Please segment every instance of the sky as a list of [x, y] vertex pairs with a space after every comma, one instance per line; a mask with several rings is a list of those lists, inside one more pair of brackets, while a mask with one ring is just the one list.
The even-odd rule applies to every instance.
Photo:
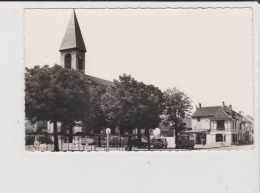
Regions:
[[[112, 81], [124, 73], [132, 75], [136, 80], [159, 87], [162, 91], [176, 87], [190, 97], [194, 109], [200, 103], [204, 106], [221, 106], [223, 100], [226, 105], [231, 105], [236, 112], [242, 111], [246, 115], [253, 115], [253, 75], [252, 10], [248, 8], [222, 8], [202, 9], [195, 9], [75, 9], [87, 51], [85, 57], [86, 62], [85, 67], [86, 74]], [[72, 13], [72, 9], [27, 9], [24, 16], [25, 20], [24, 38], [25, 42], [25, 66], [30, 68], [36, 65], [52, 65], [60, 63], [60, 54], [59, 49], [68, 23]]]

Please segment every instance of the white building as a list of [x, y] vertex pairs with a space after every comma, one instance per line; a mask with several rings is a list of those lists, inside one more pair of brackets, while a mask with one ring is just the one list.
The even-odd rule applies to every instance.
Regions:
[[207, 146], [217, 146], [239, 144], [246, 144], [249, 138], [246, 134], [247, 129], [249, 124], [247, 119], [240, 114], [232, 110], [232, 106], [226, 106], [223, 101], [223, 106], [217, 106], [201, 107], [201, 103], [192, 116], [192, 129], [189, 133], [194, 133], [196, 136], [195, 144], [201, 144], [203, 138], [205, 141]]

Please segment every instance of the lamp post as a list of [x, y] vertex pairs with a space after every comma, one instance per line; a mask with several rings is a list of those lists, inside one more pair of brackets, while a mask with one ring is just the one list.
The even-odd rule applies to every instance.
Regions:
[[107, 146], [106, 150], [108, 153], [109, 149], [109, 134], [111, 133], [111, 129], [109, 128], [107, 128], [106, 131], [106, 136], [107, 134], [106, 138], [107, 142]]

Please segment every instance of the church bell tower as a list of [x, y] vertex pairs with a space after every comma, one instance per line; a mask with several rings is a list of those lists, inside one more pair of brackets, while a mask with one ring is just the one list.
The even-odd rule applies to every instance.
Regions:
[[84, 42], [78, 22], [74, 9], [73, 12], [69, 22], [59, 51], [60, 51], [61, 56], [60, 65], [64, 67], [65, 68], [72, 69], [76, 69], [76, 70], [85, 74], [85, 54], [86, 50]]

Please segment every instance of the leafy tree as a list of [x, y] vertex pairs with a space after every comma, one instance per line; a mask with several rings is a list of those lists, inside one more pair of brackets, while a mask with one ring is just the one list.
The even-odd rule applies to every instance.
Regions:
[[[139, 135], [139, 144], [140, 142], [140, 129], [145, 127], [148, 140], [148, 144], [150, 148], [149, 129], [158, 126], [160, 120], [160, 116], [159, 116], [162, 112], [162, 107], [163, 95], [160, 90], [152, 85], [146, 85], [143, 83], [137, 81], [129, 75], [125, 75], [119, 76], [119, 81], [115, 80], [114, 82], [114, 86], [110, 87], [107, 91], [102, 97], [101, 101], [102, 105], [101, 106], [107, 118], [108, 122], [112, 125], [119, 126], [121, 132], [127, 130], [129, 134], [132, 134], [133, 129], [137, 128]], [[129, 150], [131, 150], [131, 143], [129, 143]], [[129, 141], [131, 141], [131, 137], [129, 137]]]
[[162, 121], [165, 126], [171, 125], [175, 130], [176, 135], [182, 130], [183, 130], [185, 125], [184, 124], [182, 120], [190, 114], [191, 112], [190, 110], [192, 109], [191, 102], [188, 96], [184, 93], [176, 88], [171, 89], [169, 88], [164, 92], [165, 104], [165, 108], [163, 113], [161, 117]]
[[130, 134], [136, 123], [135, 124], [135, 119], [138, 115], [138, 111], [137, 111], [134, 99], [134, 97], [137, 92], [137, 81], [135, 80], [130, 76], [128, 76], [124, 74], [124, 75], [119, 77], [119, 81], [115, 80], [114, 81], [114, 86], [112, 86], [108, 88], [106, 93], [103, 95], [101, 99], [102, 103], [101, 107], [106, 116], [107, 119], [110, 125], [115, 125], [120, 127], [120, 130], [121, 134], [124, 130], [128, 130]]
[[[90, 98], [90, 102], [88, 107], [85, 112], [84, 117], [82, 121], [82, 127], [85, 132], [96, 134], [100, 134], [102, 130], [106, 128], [108, 125], [106, 118], [101, 108], [101, 100], [102, 94], [103, 96], [106, 91], [106, 89], [102, 87], [96, 86], [92, 85], [94, 86], [90, 86], [89, 91]], [[98, 145], [101, 146], [101, 139], [99, 136]]]
[[[47, 66], [42, 67], [36, 66], [30, 69], [26, 68], [25, 77], [25, 110], [26, 118], [32, 123], [43, 120], [50, 121], [54, 124], [54, 133], [57, 133], [57, 122], [61, 122], [66, 124], [73, 125], [75, 121], [79, 121], [82, 120], [85, 110], [89, 104], [89, 95], [87, 87], [87, 83], [86, 79], [84, 75], [76, 71], [71, 69], [67, 69], [57, 65], [51, 67]], [[54, 134], [54, 151], [59, 151], [58, 142], [58, 136]]]

